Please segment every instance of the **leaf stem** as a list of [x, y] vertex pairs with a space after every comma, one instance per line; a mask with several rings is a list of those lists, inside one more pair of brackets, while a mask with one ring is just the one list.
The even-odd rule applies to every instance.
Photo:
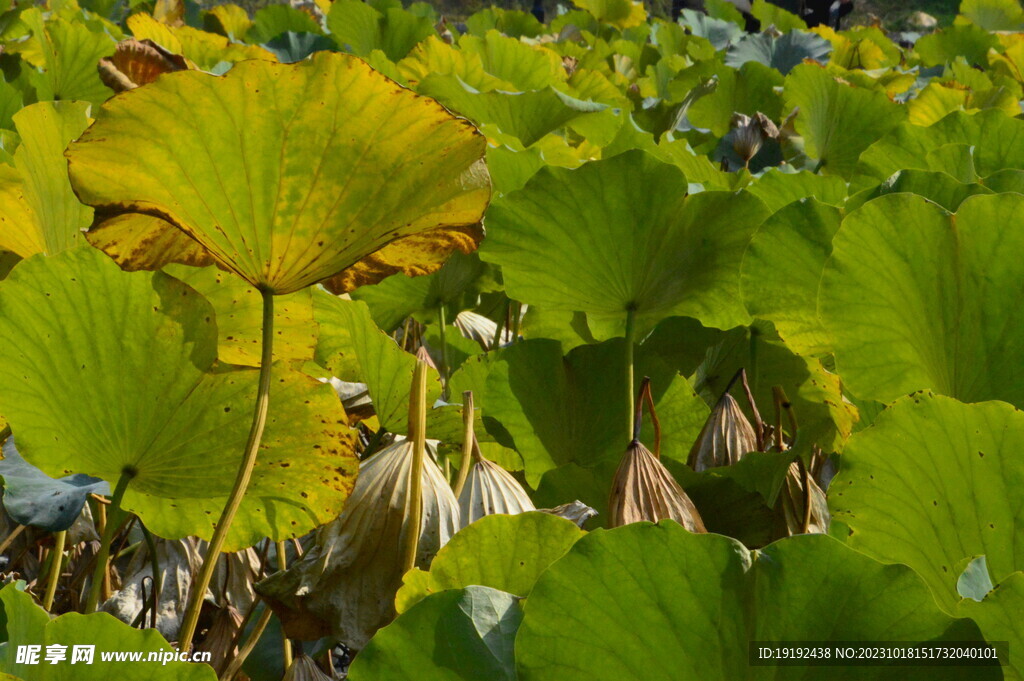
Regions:
[[54, 546], [50, 552], [50, 566], [45, 595], [42, 606], [45, 610], [51, 611], [61, 571], [63, 560], [63, 554], [66, 541], [67, 531], [60, 531], [54, 534]]
[[0, 544], [0, 554], [7, 550], [13, 542], [26, 528], [26, 526], [18, 524], [15, 528]]
[[242, 667], [246, 659], [258, 643], [268, 624], [272, 615], [272, 609], [267, 606], [261, 613], [245, 643], [220, 677], [220, 681], [230, 681]]
[[625, 345], [626, 388], [628, 411], [628, 425], [627, 432], [632, 432], [634, 423], [635, 412], [635, 405], [633, 388], [634, 382], [634, 350], [635, 328], [634, 311], [631, 306], [626, 312]]
[[259, 449], [268, 413], [273, 351], [274, 299], [272, 290], [262, 288], [263, 307], [262, 314], [262, 350], [258, 389], [252, 422], [243, 457], [231, 493], [218, 521], [204, 557], [201, 570], [191, 586], [188, 607], [182, 622], [178, 646], [178, 650], [189, 650], [196, 628], [202, 604], [229, 530], [249, 484]]
[[[284, 668], [286, 672], [293, 662], [293, 651], [291, 641], [283, 631], [282, 633]], [[277, 566], [279, 571], [285, 571], [287, 568], [287, 558], [284, 540], [276, 542]]]
[[426, 384], [427, 364], [419, 359], [414, 370], [410, 395], [409, 422], [409, 433], [413, 446], [409, 488], [406, 506], [408, 513], [403, 541], [402, 561], [403, 575], [415, 566], [422, 521], [422, 475], [425, 451], [426, 417]]
[[121, 503], [130, 481], [136, 476], [136, 472], [133, 468], [127, 467], [122, 471], [112, 495], [110, 507], [101, 539], [100, 547], [97, 554], [91, 586], [84, 613], [89, 614], [95, 612], [98, 605], [103, 584], [106, 578], [111, 546], [113, 539], [127, 514], [121, 509]]
[[439, 370], [442, 386], [442, 393], [441, 397], [444, 401], [448, 401], [448, 368], [449, 364], [448, 359], [448, 351], [446, 339], [446, 328], [447, 324], [445, 304], [441, 303], [438, 308], [438, 317], [440, 344], [440, 365]]
[[506, 297], [503, 307], [503, 311], [498, 320], [490, 348], [487, 350], [500, 348], [501, 346], [502, 333], [509, 315], [510, 311], [511, 300]]
[[463, 396], [463, 417], [464, 433], [461, 460], [457, 478], [453, 490], [455, 497], [459, 497], [467, 479], [471, 463], [474, 435], [474, 400], [472, 391], [464, 391]]

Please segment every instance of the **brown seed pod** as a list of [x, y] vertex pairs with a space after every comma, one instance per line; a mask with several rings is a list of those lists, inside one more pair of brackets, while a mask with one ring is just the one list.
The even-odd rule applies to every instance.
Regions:
[[789, 466], [780, 496], [782, 528], [779, 534], [785, 536], [810, 533], [827, 533], [830, 525], [830, 514], [825, 493], [811, 475], [806, 475], [806, 469], [797, 460]]
[[764, 114], [758, 112], [753, 116], [737, 113], [733, 115], [731, 122], [734, 130], [733, 149], [746, 164], [757, 154], [767, 139], [774, 139], [779, 137], [779, 131], [776, 125]]
[[640, 398], [636, 403], [636, 415], [634, 427], [634, 438], [628, 447], [614, 477], [609, 499], [609, 514], [608, 527], [612, 528], [640, 521], [656, 522], [665, 519], [673, 519], [692, 532], [707, 532], [697, 509], [678, 483], [654, 454], [639, 441], [643, 406], [646, 401], [653, 413], [653, 402], [650, 398], [649, 379], [645, 377], [642, 383]]
[[735, 464], [748, 452], [757, 451], [757, 439], [753, 428], [734, 398], [727, 391], [718, 401], [708, 418], [689, 454], [687, 462], [689, 466], [698, 472], [711, 468]]
[[324, 673], [311, 657], [302, 653], [296, 656], [283, 677], [282, 681], [332, 681], [334, 677]]

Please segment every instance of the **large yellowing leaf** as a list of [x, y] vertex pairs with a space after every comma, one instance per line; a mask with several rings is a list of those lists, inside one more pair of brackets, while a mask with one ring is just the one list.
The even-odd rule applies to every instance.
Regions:
[[81, 102], [40, 102], [24, 108], [12, 117], [22, 141], [14, 156], [14, 167], [0, 163], [0, 249], [9, 250], [24, 258], [37, 253], [53, 254], [81, 242], [79, 231], [91, 224], [93, 211], [78, 201], [69, 184], [63, 150], [66, 144], [82, 133], [88, 123], [88, 105]]
[[356, 57], [323, 52], [302, 63], [286, 65], [254, 60], [238, 64], [223, 77], [190, 70], [165, 75], [152, 85], [127, 92], [108, 102], [97, 114], [97, 120], [68, 151], [72, 181], [80, 197], [105, 215], [135, 212], [156, 215], [176, 225], [203, 245], [218, 261], [254, 285], [283, 295], [337, 274], [395, 240], [440, 227], [477, 224], [490, 196], [489, 180], [481, 162], [485, 141], [468, 122], [454, 117], [435, 102], [416, 95], [385, 78]]

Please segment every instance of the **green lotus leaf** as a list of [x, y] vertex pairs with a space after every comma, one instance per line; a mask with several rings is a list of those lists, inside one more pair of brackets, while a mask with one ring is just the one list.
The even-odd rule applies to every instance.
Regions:
[[905, 108], [889, 100], [884, 92], [864, 89], [841, 82], [823, 68], [813, 64], [804, 64], [794, 68], [787, 77], [785, 87], [785, 98], [788, 105], [799, 109], [795, 121], [796, 131], [803, 137], [806, 152], [827, 173], [848, 177], [853, 173], [861, 152], [902, 122], [906, 115]]
[[39, 101], [60, 100], [80, 100], [99, 104], [114, 94], [100, 79], [96, 66], [100, 59], [111, 55], [115, 52], [116, 41], [106, 31], [93, 31], [84, 23], [79, 20], [68, 20], [55, 16], [45, 19], [41, 9], [32, 7], [20, 13], [20, 19], [31, 32], [34, 40], [38, 41], [42, 71], [29, 73], [29, 80], [35, 88]]
[[315, 52], [335, 49], [336, 45], [331, 39], [318, 33], [285, 31], [263, 45], [265, 48], [276, 56], [281, 63], [292, 63], [304, 60]]
[[961, 17], [988, 31], [1019, 31], [1024, 29], [1024, 10], [1016, 0], [964, 0], [961, 4], [959, 9]]
[[518, 10], [508, 10], [497, 7], [487, 7], [469, 16], [465, 22], [467, 30], [469, 34], [482, 37], [491, 30], [495, 30], [506, 36], [517, 39], [524, 37], [531, 38], [536, 38], [544, 32], [544, 25], [532, 14]]
[[[988, 641], [1004, 641], [1008, 643], [1011, 651], [1019, 650], [1024, 643], [1024, 628], [1019, 614], [1024, 608], [1024, 572], [1015, 572], [1000, 583], [979, 603], [968, 599], [962, 600], [957, 611], [958, 615], [972, 618], [978, 625], [982, 633]], [[1008, 663], [1004, 663], [1004, 679], [1017, 680], [1024, 678], [1024, 668], [1018, 655], [1011, 653]]]
[[[778, 31], [787, 32], [794, 30], [802, 30], [807, 28], [806, 24], [800, 17], [778, 5], [762, 0], [752, 0], [750, 14], [760, 22], [762, 30], [767, 30], [769, 26], [774, 26]], [[796, 3], [788, 3], [792, 8]]]
[[59, 532], [69, 529], [82, 511], [89, 493], [110, 495], [110, 486], [100, 479], [80, 474], [56, 479], [52, 478], [24, 460], [16, 450], [14, 438], [10, 437], [3, 443], [2, 458], [0, 462], [0, 480], [2, 484], [3, 506], [10, 518], [19, 524], [35, 526], [50, 532]]
[[[20, 263], [0, 286], [0, 360], [4, 390], [0, 392], [0, 411], [9, 420], [24, 458], [53, 477], [85, 472], [114, 484], [124, 472], [134, 473], [122, 502], [155, 533], [171, 539], [193, 534], [207, 539], [229, 493], [250, 426], [259, 370], [213, 365], [218, 351], [214, 309], [190, 287], [162, 273], [125, 273], [95, 248], [81, 247], [51, 257], [35, 256]], [[355, 474], [354, 438], [333, 389], [277, 364], [271, 376], [275, 406], [270, 415], [251, 484], [226, 541], [226, 551], [239, 550], [267, 536], [278, 539], [299, 535], [334, 518], [341, 510]]]
[[782, 99], [775, 89], [783, 84], [784, 80], [777, 70], [756, 62], [747, 62], [735, 69], [723, 69], [719, 74], [717, 86], [713, 92], [700, 98], [692, 104], [687, 113], [690, 122], [697, 127], [710, 129], [715, 135], [724, 136], [729, 132], [734, 113], [754, 114], [759, 112], [776, 121], [782, 114]]
[[[817, 358], [797, 355], [781, 341], [770, 323], [756, 322], [748, 328], [739, 328], [724, 332], [704, 327], [692, 319], [676, 317], [665, 320], [643, 343], [641, 352], [655, 355], [690, 379], [694, 388], [709, 406], [715, 404], [731, 379], [741, 367], [747, 370], [750, 387], [765, 419], [773, 402], [772, 386], [780, 386], [786, 392], [798, 421], [800, 437], [809, 444], [816, 443], [825, 451], [840, 451], [858, 418], [857, 411], [843, 396], [839, 376], [826, 370]], [[742, 407], [747, 410], [746, 400], [740, 400]]]
[[713, 45], [716, 50], [723, 50], [744, 36], [744, 31], [741, 25], [730, 21], [715, 18], [702, 12], [691, 9], [683, 9], [680, 15], [679, 22], [691, 31], [693, 35], [707, 39]]
[[515, 681], [516, 677], [513, 650], [516, 632], [522, 619], [522, 608], [515, 596], [484, 586], [469, 586], [463, 589], [448, 590], [428, 596], [375, 635], [353, 662], [347, 677], [353, 681], [400, 681], [413, 678], [425, 681], [474, 681], [484, 679], [491, 681]]
[[[407, 433], [410, 378], [416, 363], [415, 356], [404, 351], [375, 325], [366, 304], [360, 301], [345, 300], [320, 291], [314, 293], [314, 316], [321, 329], [315, 355], [317, 362], [342, 380], [365, 382], [381, 426], [394, 433]], [[427, 404], [433, 404], [441, 395], [441, 384], [435, 372], [428, 382]]]
[[[618, 461], [631, 438], [620, 415], [627, 412], [623, 340], [617, 339], [597, 345], [577, 347], [563, 359], [560, 342], [537, 338], [514, 344], [494, 358], [487, 374], [485, 389], [472, 385], [486, 420], [495, 419], [507, 433], [507, 442], [495, 432], [498, 442], [513, 444], [523, 457], [528, 482], [535, 486], [545, 472], [565, 463], [574, 462], [585, 467], [592, 467], [611, 460]], [[659, 359], [642, 355], [637, 357], [636, 376], [650, 376], [656, 406], [663, 430], [662, 452], [664, 456], [684, 461], [708, 414], [708, 409], [683, 378]], [[643, 437], [649, 442], [654, 441], [648, 430]]]
[[92, 223], [93, 210], [79, 203], [72, 190], [67, 175], [67, 165], [62, 152], [68, 142], [79, 136], [88, 124], [88, 105], [80, 102], [40, 102], [22, 109], [12, 117], [22, 142], [13, 154], [13, 167], [0, 164], [0, 247], [25, 258], [37, 253], [56, 253], [81, 242], [80, 231]]
[[789, 348], [798, 354], [815, 355], [829, 353], [829, 338], [818, 317], [816, 301], [821, 274], [832, 249], [832, 239], [839, 227], [843, 215], [839, 209], [809, 198], [794, 202], [778, 211], [759, 228], [751, 241], [742, 264], [742, 290], [747, 309], [753, 316], [771, 321]]
[[[7, 615], [9, 640], [0, 647], [0, 673], [9, 673], [25, 681], [104, 681], [113, 678], [135, 681], [215, 681], [216, 674], [210, 665], [169, 660], [177, 653], [155, 629], [134, 629], [104, 612], [85, 615], [71, 612], [50, 620], [49, 615], [32, 601], [32, 597], [9, 583], [0, 592], [0, 604]], [[141, 653], [143, 661], [152, 653], [168, 654], [168, 662], [162, 662], [162, 657], [155, 662], [119, 661], [103, 661], [100, 654], [108, 652]], [[41, 646], [38, 664], [18, 664], [16, 656], [17, 647], [24, 645]], [[72, 662], [75, 646], [94, 646], [92, 663]], [[45, 660], [47, 646], [65, 646], [63, 661], [51, 664]]]
[[403, 58], [422, 40], [436, 34], [433, 21], [428, 17], [417, 16], [399, 6], [378, 10], [370, 4], [356, 0], [339, 0], [331, 4], [326, 21], [331, 36], [338, 45], [359, 56], [368, 57], [373, 50], [381, 50], [388, 59], [395, 61]]
[[[449, 309], [449, 322], [464, 308], [462, 304], [464, 297], [475, 297], [479, 291], [476, 285], [488, 269], [475, 254], [467, 255], [455, 253], [441, 269], [429, 275], [416, 277], [397, 274], [375, 285], [362, 287], [353, 294], [352, 298], [366, 302], [377, 325], [384, 330], [395, 330], [409, 315], [416, 315], [423, 323], [436, 321], [438, 310], [442, 305]], [[465, 307], [473, 307], [472, 301]]]
[[[218, 334], [218, 358], [221, 363], [244, 366], [259, 366], [261, 357], [262, 321], [262, 298], [258, 291], [246, 282], [215, 266], [201, 267], [189, 267], [181, 265], [168, 265], [164, 271], [199, 292], [214, 307]], [[302, 290], [280, 297], [275, 301], [273, 347], [275, 360], [298, 365], [313, 358], [317, 340], [317, 327], [314, 317], [311, 290]]]
[[[779, 541], [754, 554], [735, 541], [715, 534], [690, 534], [671, 520], [657, 524], [643, 523], [589, 533], [541, 576], [530, 595], [516, 641], [516, 660], [520, 681], [569, 681], [603, 679], [647, 681], [781, 679], [864, 679], [864, 670], [856, 667], [761, 667], [747, 665], [748, 641], [829, 640], [835, 641], [924, 640], [980, 640], [980, 634], [971, 620], [954, 620], [939, 610], [921, 579], [905, 566], [883, 566], [824, 535], [804, 535]], [[936, 667], [899, 667], [898, 676], [881, 676], [873, 669], [871, 678], [961, 679], [963, 669]], [[976, 668], [977, 678], [999, 678], [998, 668]], [[836, 597], [835, 584], [843, 584], [841, 599]]]
[[258, 9], [253, 16], [253, 22], [245, 36], [246, 40], [253, 43], [268, 43], [273, 39], [287, 32], [316, 34], [323, 33], [318, 23], [310, 14], [288, 5], [270, 5]]
[[779, 169], [769, 169], [748, 186], [747, 191], [761, 199], [771, 212], [775, 213], [791, 203], [801, 199], [812, 198], [824, 204], [842, 208], [847, 195], [847, 185], [841, 178], [814, 174], [807, 171], [785, 172]]
[[915, 42], [914, 48], [920, 57], [924, 66], [941, 66], [954, 61], [959, 57], [964, 57], [968, 64], [983, 67], [988, 65], [988, 50], [998, 47], [999, 41], [997, 36], [974, 24], [963, 24], [941, 29], [922, 37]]
[[585, 534], [575, 523], [557, 516], [540, 512], [528, 512], [515, 515], [496, 514], [483, 517], [457, 533], [437, 554], [431, 563], [429, 572], [413, 571], [406, 574], [403, 585], [396, 597], [396, 608], [401, 614], [429, 595], [440, 591], [478, 585], [494, 588], [525, 598], [542, 572], [566, 553], [573, 544]]
[[635, 0], [574, 0], [574, 4], [588, 11], [601, 22], [611, 24], [621, 29], [625, 29], [638, 26], [644, 23], [647, 17], [643, 3]]
[[[684, 174], [641, 151], [629, 151], [606, 160], [589, 163], [575, 170], [543, 168], [521, 190], [497, 199], [487, 214], [488, 236], [480, 252], [481, 259], [501, 265], [506, 289], [512, 298], [553, 310], [585, 312], [598, 339], [619, 335], [630, 310], [640, 337], [662, 318], [675, 314], [692, 315], [711, 327], [730, 328], [750, 320], [738, 299], [739, 261], [754, 229], [767, 216], [762, 202], [745, 193], [704, 192], [687, 197], [688, 185]], [[636, 196], [658, 196], [660, 200], [636, 202]], [[619, 328], [595, 328], [594, 322]]]
[[607, 105], [601, 103], [579, 99], [554, 88], [516, 92], [493, 91], [481, 93], [462, 82], [456, 77], [443, 75], [429, 75], [420, 82], [416, 91], [436, 99], [446, 106], [480, 125], [491, 124], [504, 133], [514, 136], [525, 146], [530, 146], [547, 134], [564, 126], [575, 118], [607, 109]]
[[937, 204], [948, 211], [955, 212], [963, 201], [973, 195], [994, 193], [990, 187], [973, 182], [969, 183], [961, 182], [945, 172], [910, 170], [900, 171], [878, 186], [858, 193], [847, 201], [845, 208], [848, 214], [865, 203], [881, 196], [894, 193], [908, 193], [920, 195]]
[[1001, 110], [985, 110], [973, 115], [962, 112], [954, 112], [929, 127], [922, 127], [907, 123], [901, 125], [864, 151], [858, 163], [856, 176], [851, 180], [851, 192], [879, 184], [901, 170], [912, 169], [938, 171], [951, 173], [943, 158], [929, 155], [936, 150], [950, 144], [963, 145], [971, 150], [974, 170], [978, 177], [985, 178], [1003, 169], [1024, 169], [1024, 122], [1008, 115]]
[[790, 30], [777, 38], [767, 32], [751, 34], [747, 35], [730, 47], [726, 54], [725, 63], [736, 68], [750, 62], [756, 62], [786, 75], [806, 60], [811, 60], [824, 63], [832, 50], [831, 44], [823, 38], [813, 33], [797, 30]]
[[[497, 88], [504, 90], [539, 90], [551, 85], [564, 83], [568, 78], [561, 59], [554, 50], [530, 44], [492, 30], [482, 37], [471, 36], [459, 38], [459, 50], [469, 59], [477, 58], [484, 71], [510, 86]], [[477, 87], [472, 81], [466, 80], [471, 86]], [[443, 68], [439, 73], [448, 73]]]
[[819, 304], [822, 322], [831, 337], [838, 371], [850, 391], [859, 398], [889, 402], [914, 390], [927, 389], [968, 402], [997, 399], [1024, 406], [1024, 385], [1020, 380], [1024, 333], [1023, 312], [1004, 301], [1017, 299], [1024, 288], [1024, 263], [1015, 255], [1022, 237], [1004, 226], [1015, 224], [1024, 206], [1024, 196], [1017, 194], [979, 195], [964, 200], [955, 216], [917, 195], [893, 194], [879, 197], [847, 216], [833, 241], [833, 252], [822, 277]]
[[235, 4], [222, 4], [211, 8], [204, 14], [204, 26], [207, 30], [219, 33], [232, 41], [241, 41], [251, 27], [253, 23], [245, 9]]
[[852, 436], [844, 452], [841, 470], [833, 482], [829, 497], [834, 516], [851, 528], [848, 545], [886, 563], [902, 563], [914, 569], [931, 588], [941, 606], [952, 613], [960, 599], [956, 584], [964, 562], [982, 554], [996, 583], [1024, 567], [1024, 551], [1020, 540], [1024, 531], [1024, 507], [1019, 490], [1024, 482], [1024, 467], [1018, 455], [1024, 445], [1024, 415], [1007, 404], [996, 402], [966, 405], [947, 397], [916, 393], [901, 399], [877, 416], [873, 426]]
[[[486, 173], [480, 162], [485, 141], [465, 122], [453, 117], [436, 103], [409, 93], [356, 58], [322, 51], [307, 61], [289, 65], [253, 60], [241, 63], [221, 77], [192, 70], [164, 75], [150, 86], [123, 93], [100, 108], [96, 122], [67, 151], [72, 182], [79, 196], [104, 214], [145, 213], [166, 219], [200, 242], [217, 260], [256, 287], [284, 295], [337, 274], [395, 240], [440, 227], [476, 224], [490, 196]], [[244, 110], [261, 110], [261, 117], [238, 116]]]

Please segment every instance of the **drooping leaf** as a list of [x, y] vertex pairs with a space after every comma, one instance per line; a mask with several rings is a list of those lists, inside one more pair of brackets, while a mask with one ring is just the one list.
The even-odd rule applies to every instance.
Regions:
[[[476, 224], [490, 196], [486, 173], [477, 161], [483, 154], [483, 138], [431, 101], [413, 96], [354, 57], [320, 51], [308, 61], [288, 66], [255, 60], [243, 62], [221, 77], [190, 70], [164, 76], [153, 84], [112, 100], [97, 113], [97, 121], [68, 151], [72, 181], [80, 197], [106, 214], [145, 213], [167, 219], [197, 240], [224, 265], [254, 285], [282, 295], [335, 275], [396, 239], [439, 227]], [[263, 110], [259, 119], [237, 117], [237, 110]]]
[[[0, 366], [5, 390], [0, 391], [0, 409], [16, 431], [21, 455], [52, 477], [84, 472], [114, 484], [124, 472], [135, 473], [124, 497], [124, 507], [137, 513], [153, 532], [170, 539], [194, 534], [207, 539], [228, 495], [249, 430], [259, 371], [214, 364], [218, 348], [213, 308], [192, 289], [163, 273], [125, 273], [96, 249], [81, 247], [51, 257], [36, 256], [20, 263], [0, 287]], [[227, 550], [238, 550], [268, 535], [279, 539], [304, 533], [338, 515], [351, 484], [355, 467], [354, 442], [342, 408], [330, 387], [276, 365], [271, 390], [276, 405], [269, 418], [250, 487], [227, 538]]]
[[876, 417], [874, 426], [854, 435], [844, 451], [841, 470], [833, 482], [829, 497], [834, 517], [850, 527], [849, 545], [885, 563], [902, 563], [914, 569], [930, 587], [941, 607], [952, 613], [960, 599], [956, 585], [964, 562], [983, 554], [993, 580], [999, 582], [1024, 565], [1020, 539], [1024, 531], [1020, 488], [1024, 478], [1024, 466], [1017, 455], [1024, 443], [1024, 416], [1007, 404], [996, 402], [966, 405], [946, 397], [919, 393], [902, 398]]
[[[748, 322], [746, 311], [738, 303], [739, 261], [754, 228], [767, 216], [762, 202], [745, 193], [704, 192], [687, 197], [688, 184], [682, 173], [643, 152], [629, 151], [604, 161], [591, 162], [575, 170], [543, 168], [521, 190], [497, 199], [487, 215], [488, 236], [480, 252], [482, 259], [501, 265], [506, 289], [512, 298], [547, 309], [586, 313], [597, 338], [621, 335], [628, 311], [633, 310], [637, 333], [641, 336], [662, 318], [675, 314], [688, 314], [721, 329]], [[659, 200], [636, 202], [636, 196], [657, 196]]]
[[38, 527], [52, 533], [67, 530], [80, 514], [90, 493], [109, 495], [111, 490], [108, 484], [100, 479], [80, 474], [54, 479], [44, 473], [24, 460], [16, 450], [14, 438], [10, 437], [3, 444], [3, 457], [0, 461], [0, 479], [2, 483], [3, 505], [8, 515], [18, 524]]
[[1016, 299], [1024, 289], [1024, 263], [1015, 256], [1021, 236], [1003, 226], [1013, 224], [1024, 207], [1024, 197], [1017, 194], [980, 195], [964, 200], [955, 216], [914, 194], [890, 194], [871, 201], [847, 217], [834, 238], [832, 256], [823, 273], [819, 303], [822, 321], [830, 336], [838, 370], [851, 392], [861, 398], [888, 402], [915, 390], [928, 389], [966, 401], [1001, 399], [1024, 407], [1020, 370], [1024, 343], [1024, 327], [1017, 308], [1002, 302]]
[[[520, 679], [527, 681], [612, 679], [654, 681], [696, 678], [711, 680], [824, 678], [816, 667], [750, 667], [745, 652], [751, 640], [980, 640], [976, 625], [968, 620], [955, 620], [939, 611], [921, 579], [905, 566], [883, 566], [823, 535], [806, 535], [782, 540], [753, 555], [733, 540], [712, 534], [692, 535], [669, 520], [657, 525], [638, 523], [613, 530], [591, 532], [542, 575], [532, 591], [516, 641], [516, 660]], [[959, 679], [963, 670], [937, 667], [900, 667], [900, 678]], [[863, 679], [863, 671], [855, 667], [829, 667], [828, 679]], [[998, 668], [976, 669], [979, 678], [998, 678]], [[834, 598], [833, 579], [846, 585], [841, 599]]]

